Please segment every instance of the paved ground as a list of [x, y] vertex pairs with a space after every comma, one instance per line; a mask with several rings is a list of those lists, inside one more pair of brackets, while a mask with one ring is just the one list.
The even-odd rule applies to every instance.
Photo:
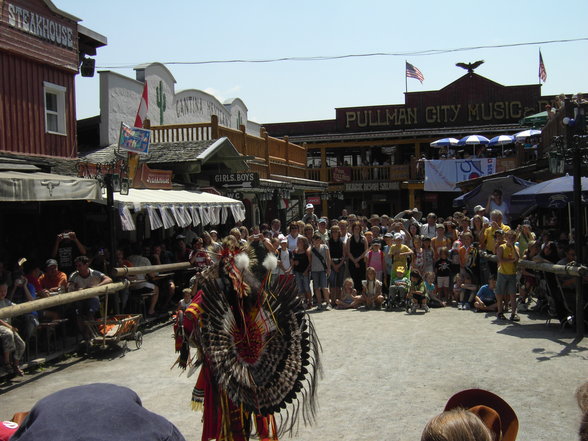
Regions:
[[[532, 441], [548, 439], [575, 440], [580, 417], [574, 396], [575, 387], [588, 379], [588, 339], [574, 346], [572, 331], [560, 331], [556, 325], [545, 326], [544, 320], [523, 315], [520, 323], [500, 323], [484, 315], [449, 308], [411, 316], [398, 312], [372, 311], [331, 311], [312, 314], [323, 345], [324, 377], [319, 388], [319, 419], [313, 427], [302, 427], [292, 440], [418, 440], [427, 420], [442, 410], [447, 399], [457, 391], [471, 387], [485, 388], [498, 393], [510, 403], [517, 413], [520, 421], [519, 441]], [[54, 391], [70, 386], [92, 382], [112, 382], [132, 388], [139, 394], [145, 407], [166, 417], [178, 426], [188, 440], [200, 439], [200, 414], [191, 412], [188, 405], [195, 377], [188, 378], [177, 369], [169, 370], [174, 358], [171, 327], [165, 326], [146, 335], [142, 350], [132, 350], [121, 357], [120, 352], [106, 352], [102, 358], [82, 359], [71, 358], [39, 373], [0, 386], [0, 417], [8, 418], [16, 411], [28, 409], [39, 399]]]

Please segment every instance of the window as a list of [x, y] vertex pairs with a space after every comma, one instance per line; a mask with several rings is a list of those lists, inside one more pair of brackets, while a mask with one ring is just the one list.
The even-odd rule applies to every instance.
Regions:
[[65, 87], [46, 82], [44, 82], [44, 96], [45, 110], [46, 132], [48, 133], [66, 135], [65, 99], [66, 91]]

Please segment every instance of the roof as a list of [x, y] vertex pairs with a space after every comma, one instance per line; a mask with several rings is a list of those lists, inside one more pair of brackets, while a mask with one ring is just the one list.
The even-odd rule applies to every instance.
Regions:
[[26, 169], [31, 170], [39, 169], [45, 172], [50, 172], [70, 176], [78, 176], [77, 166], [80, 161], [76, 158], [65, 158], [52, 156], [34, 155], [9, 152], [0, 152], [0, 164], [2, 169], [7, 170], [22, 170]]
[[[205, 163], [210, 161], [214, 155], [218, 153], [222, 150], [239, 160], [241, 156], [227, 137], [214, 140], [192, 141], [164, 143], [151, 143], [149, 146], [149, 154], [146, 158], [146, 164], [164, 164], [185, 163], [191, 161]], [[111, 144], [109, 146], [85, 153], [79, 157], [85, 161], [96, 163], [102, 163], [111, 162], [126, 154], [124, 152], [118, 153], [118, 144]], [[240, 169], [248, 169], [245, 159], [243, 159], [239, 165]], [[224, 158], [222, 162], [227, 162], [227, 158]]]
[[352, 141], [378, 139], [395, 139], [413, 137], [445, 137], [456, 134], [460, 134], [477, 133], [481, 134], [486, 133], [511, 132], [520, 130], [521, 126], [518, 124], [507, 124], [503, 125], [477, 126], [450, 127], [386, 131], [353, 133], [332, 133], [317, 135], [310, 135], [290, 136], [289, 141], [296, 143], [305, 142], [314, 143], [338, 141]]
[[97, 201], [101, 200], [101, 189], [98, 181], [94, 179], [87, 179], [42, 172], [27, 173], [15, 171], [0, 171], [0, 201], [7, 202], [46, 201], [73, 200], [84, 200]]

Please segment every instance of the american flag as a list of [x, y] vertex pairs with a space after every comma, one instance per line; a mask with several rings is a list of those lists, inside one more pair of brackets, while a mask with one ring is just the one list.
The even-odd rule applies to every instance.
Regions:
[[542, 82], [546, 82], [547, 76], [547, 75], [541, 52], [539, 50], [539, 77]]
[[407, 62], [406, 63], [406, 77], [418, 79], [421, 83], [422, 84], [424, 77], [420, 70], [411, 64]]

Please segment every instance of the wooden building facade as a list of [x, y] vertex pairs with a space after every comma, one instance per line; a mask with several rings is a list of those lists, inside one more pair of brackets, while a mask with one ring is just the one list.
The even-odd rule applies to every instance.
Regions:
[[49, 0], [8, 0], [0, 3], [0, 150], [17, 153], [75, 158], [77, 154], [75, 96], [74, 80], [80, 65], [88, 55], [96, 55], [96, 48], [106, 44], [106, 38], [78, 24], [79, 19], [59, 9]]
[[[322, 215], [338, 216], [343, 208], [367, 215], [374, 213], [394, 214], [401, 210], [416, 206], [425, 211], [447, 211], [456, 193], [424, 192], [424, 171], [417, 166], [424, 154], [429, 159], [440, 158], [440, 150], [431, 148], [430, 143], [437, 139], [449, 137], [458, 138], [472, 134], [479, 134], [490, 138], [497, 135], [514, 133], [522, 130], [520, 119], [542, 110], [554, 97], [541, 97], [541, 85], [504, 86], [471, 71], [440, 90], [405, 93], [405, 104], [336, 108], [336, 119], [329, 120], [263, 124], [270, 136], [279, 137], [288, 136], [291, 142], [307, 145], [307, 178], [329, 183], [328, 191], [313, 197], [321, 202]], [[513, 148], [511, 156], [497, 158], [497, 171], [502, 172], [522, 165], [526, 160], [524, 153]]]

